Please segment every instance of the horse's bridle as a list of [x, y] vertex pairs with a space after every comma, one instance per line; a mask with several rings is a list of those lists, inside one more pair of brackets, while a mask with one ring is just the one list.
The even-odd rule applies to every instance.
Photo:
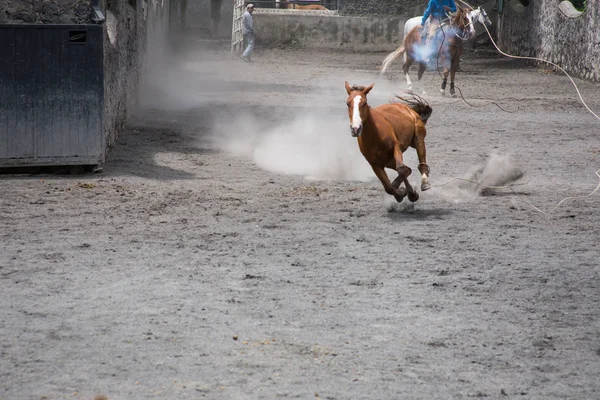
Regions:
[[[472, 20], [471, 19], [466, 17], [466, 13], [462, 13], [464, 14], [461, 16], [461, 20], [463, 18], [467, 18], [468, 23], [463, 26], [462, 33], [464, 34], [460, 35], [458, 34], [455, 29], [452, 29], [452, 33], [455, 34], [453, 35], [462, 41], [469, 39], [468, 29], [467, 28], [472, 25], [474, 24]], [[446, 16], [450, 19], [451, 15], [447, 12]]]

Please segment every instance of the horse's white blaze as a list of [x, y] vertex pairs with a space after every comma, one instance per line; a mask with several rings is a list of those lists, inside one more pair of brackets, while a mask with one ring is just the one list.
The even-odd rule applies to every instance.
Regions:
[[469, 21], [469, 37], [473, 37], [475, 35], [475, 31], [474, 24], [473, 20], [470, 14], [467, 14], [467, 18]]
[[353, 106], [352, 123], [351, 127], [355, 129], [359, 129], [362, 125], [362, 121], [360, 116], [359, 105], [362, 98], [362, 96], [358, 95], [354, 97], [353, 102]]

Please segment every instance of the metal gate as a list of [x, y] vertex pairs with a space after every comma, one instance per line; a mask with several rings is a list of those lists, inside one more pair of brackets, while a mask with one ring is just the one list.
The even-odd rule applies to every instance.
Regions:
[[242, 16], [245, 12], [245, 8], [246, 0], [234, 0], [233, 17], [232, 29], [231, 50], [232, 55], [237, 52], [241, 51], [243, 45], [242, 22]]
[[95, 165], [103, 160], [105, 147], [103, 117], [104, 96], [103, 73], [103, 30], [101, 25], [0, 25], [0, 167], [16, 166], [69, 165]]

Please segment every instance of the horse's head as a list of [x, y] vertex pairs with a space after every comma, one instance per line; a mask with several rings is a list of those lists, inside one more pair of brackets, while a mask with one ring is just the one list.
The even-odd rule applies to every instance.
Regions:
[[481, 24], [487, 26], [485, 27], [490, 27], [492, 24], [492, 22], [484, 9], [480, 7], [476, 9], [471, 11], [471, 17], [473, 22], [478, 22]]
[[369, 107], [367, 103], [367, 95], [373, 87], [374, 83], [367, 87], [354, 85], [350, 86], [346, 80], [345, 87], [349, 97], [347, 98], [348, 113], [350, 121], [351, 133], [353, 137], [359, 137], [363, 128], [363, 122], [367, 117], [369, 111]]
[[463, 8], [456, 6], [457, 10], [454, 16], [452, 24], [461, 34], [460, 35], [462, 39], [467, 39], [473, 37], [475, 34], [475, 29], [471, 18], [471, 14], [473, 10], [470, 8]]

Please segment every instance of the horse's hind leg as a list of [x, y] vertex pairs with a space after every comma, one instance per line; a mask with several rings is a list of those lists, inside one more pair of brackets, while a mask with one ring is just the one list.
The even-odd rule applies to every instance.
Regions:
[[422, 81], [422, 77], [426, 68], [426, 64], [422, 63], [420, 63], [419, 66], [418, 77], [418, 81], [420, 86], [420, 90], [421, 94], [425, 95], [426, 93], [424, 89], [424, 86]]
[[445, 92], [447, 84], [447, 80], [448, 76], [449, 73], [447, 68], [445, 68], [443, 74], [443, 81], [441, 86], [440, 93], [443, 95], [441, 96], [445, 96]]
[[412, 82], [409, 76], [409, 70], [414, 61], [413, 57], [407, 54], [406, 55], [406, 60], [403, 67], [403, 71], [405, 75], [407, 83], [407, 86], [408, 90], [412, 90]]
[[425, 191], [431, 188], [431, 186], [428, 181], [430, 170], [426, 160], [426, 148], [425, 141], [426, 131], [424, 126], [418, 126], [414, 137], [412, 145], [416, 150], [419, 162], [418, 170], [420, 171], [421, 175], [421, 191]]

